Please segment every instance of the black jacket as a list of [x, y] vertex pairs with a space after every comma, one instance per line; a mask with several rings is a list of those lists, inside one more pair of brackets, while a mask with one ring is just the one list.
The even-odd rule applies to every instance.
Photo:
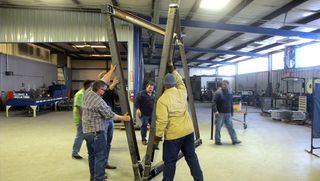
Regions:
[[220, 88], [215, 92], [213, 102], [212, 109], [213, 107], [213, 112], [226, 113], [233, 113], [233, 98], [232, 94], [229, 90], [225, 91], [224, 91]]

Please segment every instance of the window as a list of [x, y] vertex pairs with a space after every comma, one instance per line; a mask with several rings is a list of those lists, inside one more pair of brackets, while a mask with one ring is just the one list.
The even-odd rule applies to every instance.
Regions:
[[195, 68], [191, 68], [189, 72], [190, 77], [191, 76], [198, 75], [214, 75], [216, 71], [215, 69], [210, 69], [212, 68], [208, 69]]
[[238, 74], [252, 73], [257, 72], [268, 71], [268, 59], [264, 57], [260, 57], [262, 58], [258, 58], [245, 61], [241, 62], [238, 63]]
[[314, 43], [316, 44], [307, 45], [296, 49], [296, 68], [315, 66], [316, 66], [320, 65], [320, 43]]
[[280, 52], [278, 53], [272, 54], [272, 70], [277, 70], [284, 69], [284, 52]]
[[229, 65], [227, 66], [219, 67], [218, 69], [218, 73], [219, 75], [223, 75], [232, 76], [236, 74], [235, 65]]

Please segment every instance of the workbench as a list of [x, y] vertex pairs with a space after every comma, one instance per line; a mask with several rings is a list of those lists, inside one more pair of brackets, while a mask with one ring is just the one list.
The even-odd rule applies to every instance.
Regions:
[[9, 117], [9, 109], [13, 106], [21, 107], [26, 106], [26, 107], [29, 106], [33, 111], [33, 117], [36, 117], [36, 113], [37, 109], [39, 106], [48, 105], [55, 105], [55, 112], [57, 109], [57, 103], [62, 100], [66, 100], [69, 98], [67, 97], [59, 97], [55, 98], [39, 98], [35, 99], [17, 98], [11, 99], [7, 101], [6, 108], [6, 117]]

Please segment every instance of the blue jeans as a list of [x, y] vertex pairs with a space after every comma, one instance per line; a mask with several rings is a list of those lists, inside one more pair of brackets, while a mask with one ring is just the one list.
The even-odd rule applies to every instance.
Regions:
[[73, 148], [72, 155], [77, 155], [79, 152], [81, 148], [83, 140], [84, 140], [84, 135], [82, 129], [82, 125], [81, 120], [80, 122], [77, 126], [77, 130], [75, 140], [74, 138]]
[[112, 119], [109, 119], [105, 121], [105, 133], [104, 133], [106, 141], [106, 165], [110, 164], [109, 163], [108, 160], [111, 147], [112, 138], [113, 138], [114, 122]]
[[85, 139], [87, 143], [87, 144], [89, 163], [90, 177], [95, 181], [102, 181], [104, 180], [105, 172], [105, 166], [106, 160], [105, 162], [106, 156], [106, 139], [105, 141], [104, 131], [99, 131], [101, 132], [93, 133], [86, 133], [85, 135]]
[[147, 135], [147, 127], [149, 123], [151, 126], [151, 116], [146, 116], [142, 115], [140, 119], [141, 119], [142, 124], [141, 125], [141, 135], [142, 141], [147, 141], [146, 137]]
[[219, 113], [219, 116], [215, 123], [215, 142], [221, 142], [221, 136], [220, 132], [223, 125], [224, 124], [225, 124], [232, 141], [233, 142], [234, 142], [238, 141], [236, 133], [233, 127], [232, 118], [232, 117], [231, 113]]
[[165, 140], [163, 144], [163, 156], [164, 166], [163, 177], [163, 181], [173, 181], [174, 179], [175, 172], [176, 168], [176, 163], [178, 158], [178, 154], [180, 150], [181, 150], [190, 169], [192, 175], [195, 181], [203, 181], [203, 176], [196, 153], [195, 152], [194, 138], [194, 134], [192, 133], [188, 135], [174, 140]]

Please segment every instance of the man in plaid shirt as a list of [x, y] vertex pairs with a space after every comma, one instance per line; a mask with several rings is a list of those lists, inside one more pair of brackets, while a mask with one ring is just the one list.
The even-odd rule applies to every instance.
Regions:
[[106, 179], [105, 174], [106, 152], [106, 140], [104, 134], [104, 121], [107, 119], [119, 120], [126, 121], [130, 121], [130, 117], [127, 113], [121, 116], [114, 113], [111, 109], [102, 98], [102, 96], [106, 90], [108, 85], [105, 83], [109, 81], [112, 74], [116, 67], [112, 65], [110, 71], [100, 80], [95, 81], [92, 86], [85, 93], [83, 100], [83, 120], [82, 124], [83, 128], [83, 133], [85, 134], [85, 138], [87, 145], [89, 160], [90, 180], [95, 181], [102, 181]]

